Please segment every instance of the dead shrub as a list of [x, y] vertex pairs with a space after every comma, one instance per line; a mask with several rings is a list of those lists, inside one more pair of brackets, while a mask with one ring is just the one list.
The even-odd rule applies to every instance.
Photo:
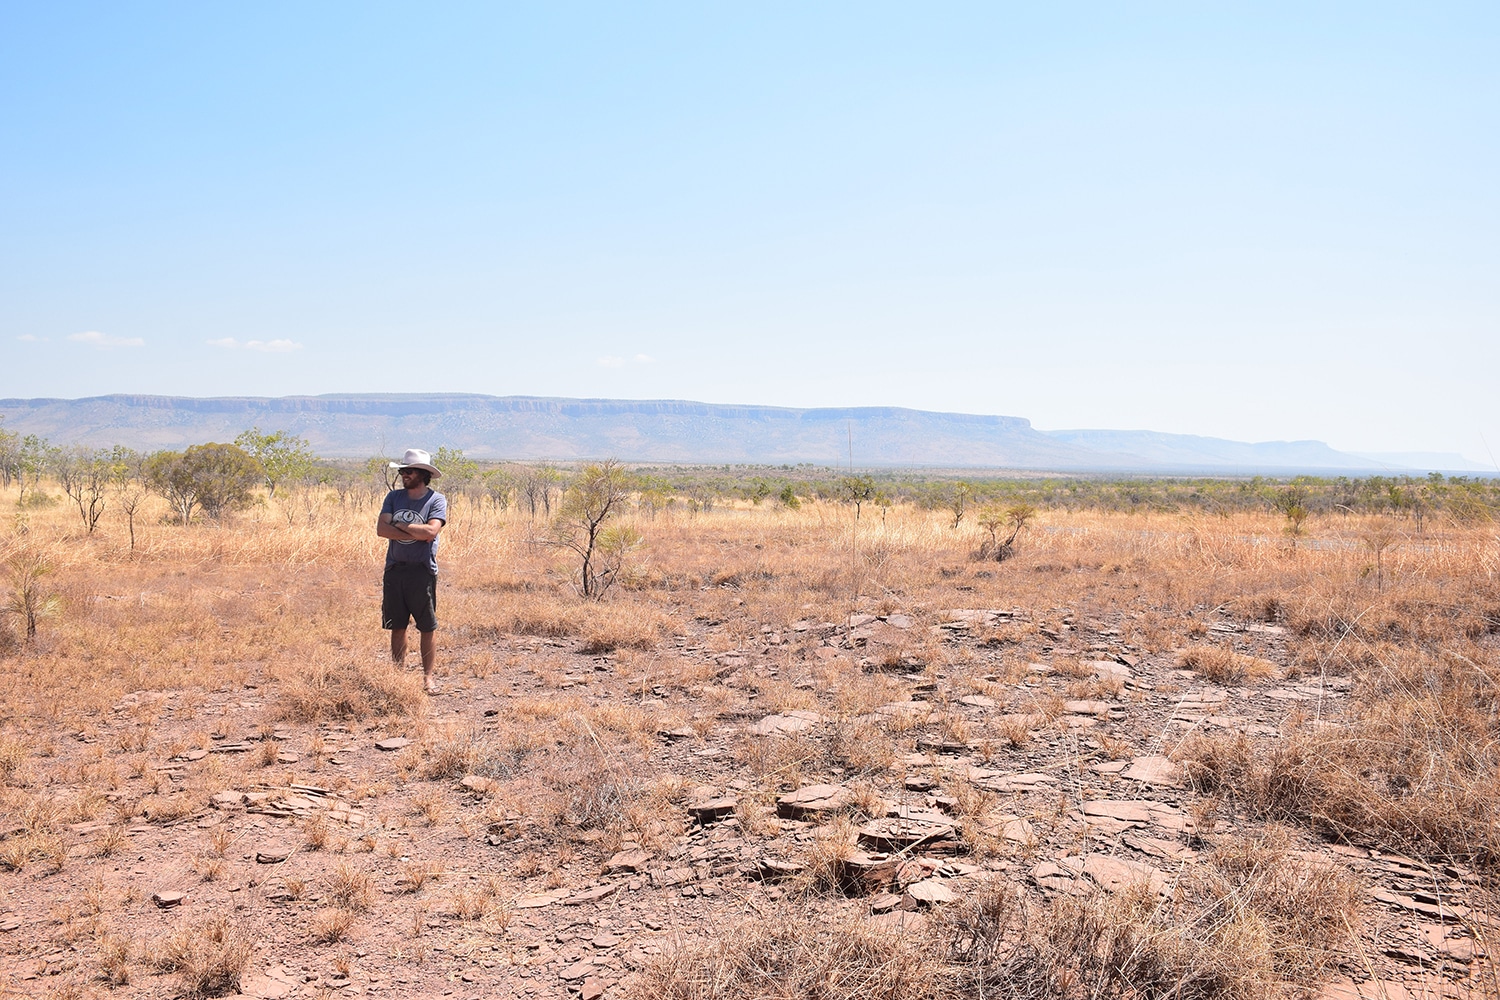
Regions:
[[188, 994], [196, 996], [221, 996], [236, 990], [249, 959], [254, 942], [238, 927], [223, 917], [215, 917], [179, 931], [166, 939], [151, 961], [159, 970], [179, 973]]
[[367, 664], [354, 661], [342, 661], [308, 666], [282, 679], [276, 712], [277, 719], [304, 722], [313, 722], [329, 719], [362, 719], [377, 716], [407, 717], [422, 714], [427, 707], [420, 676], [414, 672], [401, 672], [388, 663]]

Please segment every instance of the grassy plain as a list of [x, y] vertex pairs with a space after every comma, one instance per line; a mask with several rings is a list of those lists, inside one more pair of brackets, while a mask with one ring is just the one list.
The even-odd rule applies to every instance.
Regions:
[[[544, 522], [456, 497], [441, 548], [439, 696], [423, 696], [415, 663], [392, 669], [378, 625], [379, 542], [373, 503], [306, 492], [268, 501], [219, 525], [171, 526], [164, 508], [137, 517], [135, 550], [111, 513], [90, 536], [67, 505], [16, 511], [13, 495], [0, 503], [5, 549], [10, 602], [38, 612], [33, 638], [18, 606], [0, 631], [0, 989], [15, 995], [537, 995], [708, 997], [1239, 997], [1313, 995], [1330, 983], [1391, 983], [1430, 995], [1498, 996], [1496, 868], [1500, 858], [1500, 549], [1493, 524], [1313, 516], [1293, 540], [1280, 516], [1042, 511], [1003, 564], [973, 559], [984, 532], [945, 513], [809, 502], [797, 511], [766, 503], [626, 514], [645, 541], [604, 601], [580, 599], [567, 553], [547, 544]], [[876, 852], [867, 824], [901, 813], [948, 817], [949, 833], [903, 850]], [[826, 811], [789, 810], [779, 798], [813, 783], [840, 786], [843, 798]]]

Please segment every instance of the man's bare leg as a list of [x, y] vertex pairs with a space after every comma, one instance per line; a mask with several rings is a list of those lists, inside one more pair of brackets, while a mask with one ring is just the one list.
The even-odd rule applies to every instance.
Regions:
[[390, 637], [391, 659], [398, 666], [403, 665], [406, 657], [407, 649], [407, 628], [390, 629]]
[[419, 645], [423, 671], [425, 690], [431, 693], [436, 692], [436, 685], [433, 675], [435, 664], [435, 631], [419, 632]]

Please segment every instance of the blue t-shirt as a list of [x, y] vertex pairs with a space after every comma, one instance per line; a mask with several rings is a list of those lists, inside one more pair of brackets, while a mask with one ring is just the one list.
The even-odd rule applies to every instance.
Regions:
[[[435, 518], [447, 523], [446, 497], [429, 487], [423, 498], [414, 499], [403, 489], [390, 492], [383, 502], [381, 513], [391, 515], [395, 525], [424, 524]], [[437, 572], [436, 554], [438, 546], [438, 538], [430, 541], [404, 540], [389, 539], [386, 566], [398, 563], [426, 563], [433, 574]]]

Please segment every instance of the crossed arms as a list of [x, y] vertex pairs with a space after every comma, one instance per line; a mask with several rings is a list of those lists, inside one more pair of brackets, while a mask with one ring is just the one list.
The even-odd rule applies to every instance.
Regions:
[[397, 525], [393, 521], [392, 515], [388, 513], [381, 513], [377, 523], [377, 535], [382, 538], [395, 540], [430, 541], [437, 538], [445, 523], [442, 519], [433, 518], [424, 524]]

